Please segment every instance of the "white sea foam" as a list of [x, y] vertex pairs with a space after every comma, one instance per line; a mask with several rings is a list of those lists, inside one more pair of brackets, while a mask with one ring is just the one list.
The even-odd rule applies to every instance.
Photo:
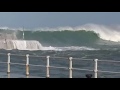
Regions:
[[42, 50], [47, 50], [60, 51], [65, 51], [69, 50], [73, 51], [84, 50], [100, 50], [98, 49], [97, 49], [89, 47], [81, 46], [82, 47], [78, 46], [74, 46], [64, 47], [54, 47], [50, 46], [48, 47], [42, 47]]

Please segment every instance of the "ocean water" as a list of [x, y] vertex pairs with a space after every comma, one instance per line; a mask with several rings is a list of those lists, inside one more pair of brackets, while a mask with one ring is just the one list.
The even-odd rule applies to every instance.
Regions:
[[[48, 28], [42, 28], [31, 30], [25, 29], [24, 32], [24, 41], [23, 38], [23, 31], [20, 29], [11, 29], [1, 28], [0, 31], [0, 40], [1, 38], [0, 45], [0, 53], [4, 53], [6, 55], [0, 54], [0, 61], [5, 62], [7, 61], [7, 53], [22, 55], [24, 56], [17, 56], [11, 55], [11, 62], [18, 63], [26, 63], [26, 56], [24, 55], [29, 54], [30, 56], [30, 64], [42, 65], [46, 65], [46, 56], [51, 56], [50, 57], [50, 66], [69, 67], [69, 62], [68, 58], [70, 57], [83, 59], [83, 60], [77, 60], [73, 59], [73, 68], [89, 69], [92, 70], [94, 69], [94, 59], [105, 60], [107, 60], [120, 61], [120, 33], [119, 29], [120, 29], [118, 26], [114, 27], [92, 24], [87, 24], [89, 25], [85, 25], [77, 27], [71, 28], [73, 27], [68, 27]], [[98, 70], [109, 71], [120, 72], [120, 63], [107, 62], [103, 62], [99, 61], [98, 64]], [[50, 77], [53, 78], [68, 78], [69, 76], [69, 70], [67, 69], [50, 68]], [[26, 77], [25, 74], [25, 66], [19, 65], [11, 65], [11, 77]], [[46, 77], [46, 67], [36, 67], [30, 66], [30, 77]], [[86, 74], [90, 74], [94, 75], [94, 72], [87, 71], [73, 70], [73, 78], [86, 78], [85, 76]], [[106, 73], [99, 72], [98, 75], [99, 78], [119, 78], [120, 74], [116, 74]], [[1, 73], [5, 73], [7, 70], [7, 64], [0, 64], [0, 69]], [[5, 74], [1, 74], [0, 77], [7, 77], [7, 75]], [[65, 58], [60, 58], [58, 59], [52, 57], [63, 57]], [[84, 60], [85, 59], [92, 59], [89, 61]], [[45, 56], [41, 58], [36, 56]], [[66, 58], [68, 59], [63, 59]]]

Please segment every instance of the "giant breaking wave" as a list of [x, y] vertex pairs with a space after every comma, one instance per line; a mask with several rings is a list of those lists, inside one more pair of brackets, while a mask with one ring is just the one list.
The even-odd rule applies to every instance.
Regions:
[[[10, 37], [8, 38], [14, 41], [9, 42], [9, 46], [10, 45], [11, 45], [10, 43], [13, 43], [12, 46], [10, 46], [18, 49], [21, 49], [20, 46], [24, 46], [22, 48], [23, 51], [26, 47], [26, 49], [34, 49], [49, 50], [53, 50], [57, 49], [60, 50], [64, 49], [69, 48], [69, 50], [73, 47], [77, 50], [77, 48], [81, 50], [94, 50], [96, 49], [94, 48], [98, 46], [96, 45], [103, 44], [112, 45], [119, 44], [120, 38], [120, 26], [108, 26], [93, 24], [87, 24], [85, 25], [84, 25], [76, 27], [67, 27], [49, 28], [40, 28], [31, 30], [27, 29], [24, 30], [24, 37], [26, 41], [21, 41], [23, 36], [22, 37], [23, 33], [22, 29], [2, 28], [0, 30], [0, 39], [3, 40], [8, 37]], [[34, 40], [35, 40], [34, 45], [32, 41], [30, 42], [27, 41]], [[4, 45], [3, 44], [2, 40], [0, 43], [1, 43], [0, 45]], [[19, 40], [18, 42], [14, 40]], [[9, 35], [11, 34], [12, 36]], [[39, 40], [39, 44], [38, 42]], [[4, 47], [5, 49], [5, 46]], [[34, 47], [36, 48], [33, 48]], [[61, 48], [62, 47], [64, 48]], [[83, 48], [84, 46], [84, 49]]]

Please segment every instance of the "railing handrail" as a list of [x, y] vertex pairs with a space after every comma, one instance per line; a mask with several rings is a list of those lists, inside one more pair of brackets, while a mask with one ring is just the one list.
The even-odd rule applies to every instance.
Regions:
[[[72, 60], [76, 60], [85, 61], [94, 61], [94, 57], [93, 59], [89, 59], [85, 58], [87, 59], [83, 58], [76, 58], [72, 57]], [[107, 62], [120, 62], [120, 61], [116, 60], [104, 59], [105, 60], [101, 59], [98, 59], [98, 61]], [[64, 59], [68, 60], [70, 58], [68, 57], [59, 57], [55, 56], [57, 57], [49, 57], [52, 59]], [[42, 55], [38, 56], [32, 55], [29, 54], [29, 57], [39, 57], [43, 58], [41, 57], [46, 58], [46, 56], [40, 56]], [[12, 54], [9, 55], [13, 56], [11, 55], [16, 56], [26, 56], [26, 55]], [[0, 53], [0, 55], [7, 55], [7, 53]]]
[[[72, 60], [76, 60], [85, 61], [94, 61], [94, 57], [93, 59], [89, 59], [85, 58], [87, 59], [83, 58], [76, 58], [72, 57]], [[104, 59], [105, 60], [101, 59], [98, 59], [98, 61], [107, 62], [120, 62], [120, 61], [116, 60]], [[68, 60], [70, 58], [68, 57], [49, 57], [52, 59], [64, 59]], [[39, 57], [43, 58], [41, 57], [45, 58], [47, 56], [40, 56], [30, 55], [29, 53], [29, 57], [37, 57], [35, 58]], [[10, 55], [13, 56], [11, 55], [15, 56], [27, 56], [25, 55], [13, 54]], [[0, 53], [0, 55], [8, 55], [5, 53]]]
[[[0, 62], [1, 63], [6, 63], [8, 65], [7, 68], [7, 72], [9, 75], [10, 71], [10, 64], [22, 65], [26, 65], [26, 76], [29, 76], [29, 66], [46, 67], [46, 78], [49, 78], [50, 77], [50, 73], [48, 72], [50, 72], [50, 68], [55, 68], [64, 69], [68, 69], [69, 71], [69, 78], [72, 78], [72, 71], [75, 70], [87, 71], [94, 72], [94, 78], [95, 78], [99, 77], [97, 76], [98, 72], [107, 73], [114, 73], [119, 74], [120, 72], [108, 71], [98, 70], [98, 62], [110, 62], [119, 63], [120, 61], [106, 60], [92, 59], [87, 59], [79, 58], [67, 57], [69, 58], [63, 57], [57, 57], [43, 56], [35, 56], [27, 54], [25, 55], [14, 54], [8, 53], [9, 54], [1, 53], [0, 54], [3, 55], [7, 55], [8, 57], [8, 61], [6, 62]], [[93, 70], [87, 69], [83, 68], [85, 69], [81, 68], [75, 68], [72, 66], [72, 62], [75, 60], [79, 60], [90, 61], [94, 61], [94, 69]], [[55, 58], [60, 59], [64, 59], [69, 60], [69, 67], [65, 67], [51, 66], [49, 62], [51, 59], [55, 59], [53, 58], [57, 59]], [[29, 59], [31, 56], [35, 57], [39, 57], [44, 58], [42, 57], [46, 58], [46, 60], [47, 64], [45, 65], [41, 65], [31, 64], [29, 63]], [[10, 60], [12, 55], [19, 56], [26, 56], [26, 63], [14, 63], [10, 61], [12, 60]]]

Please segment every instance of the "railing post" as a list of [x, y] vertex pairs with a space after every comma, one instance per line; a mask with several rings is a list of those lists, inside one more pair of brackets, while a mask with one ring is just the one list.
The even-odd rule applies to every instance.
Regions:
[[7, 74], [11, 73], [10, 72], [10, 53], [8, 53], [8, 59], [7, 66], [8, 64]]
[[47, 56], [47, 60], [46, 71], [46, 78], [49, 78], [50, 77], [49, 72], [49, 68], [50, 64], [49, 66], [49, 60], [50, 56]]
[[7, 78], [10, 78], [10, 74], [6, 75], [9, 77]]
[[69, 78], [72, 78], [72, 57], [69, 57]]
[[30, 75], [29, 74], [29, 54], [27, 54], [26, 57], [26, 76]]
[[97, 78], [97, 71], [98, 73], [97, 65], [98, 59], [94, 59], [95, 64], [94, 65], [94, 78]]

